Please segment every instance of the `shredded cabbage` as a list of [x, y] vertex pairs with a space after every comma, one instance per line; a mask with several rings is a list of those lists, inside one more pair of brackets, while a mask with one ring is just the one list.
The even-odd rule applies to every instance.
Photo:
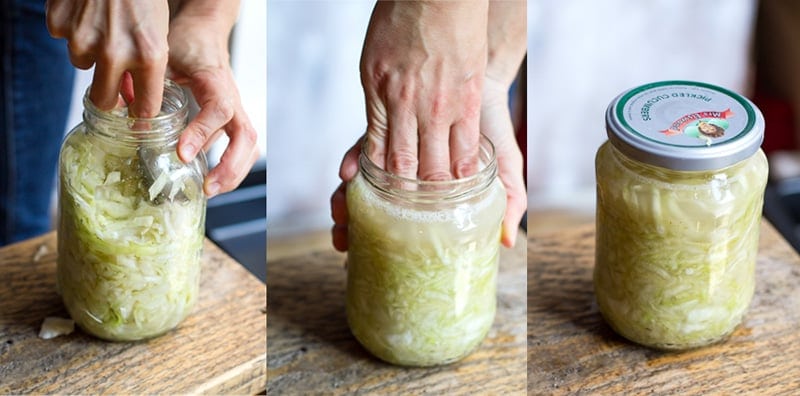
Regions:
[[190, 199], [183, 201], [166, 201], [157, 206], [148, 199], [153, 193], [146, 184], [134, 147], [126, 147], [90, 137], [85, 133], [72, 133], [62, 147], [60, 177], [60, 216], [58, 238], [58, 287], [71, 317], [87, 332], [108, 340], [134, 340], [152, 337], [172, 329], [190, 313], [198, 294], [205, 211], [205, 201], [199, 184], [186, 183], [183, 191]]
[[597, 234], [594, 279], [596, 297], [603, 316], [613, 329], [625, 337], [640, 344], [663, 349], [684, 349], [706, 345], [726, 338], [740, 322], [750, 303], [754, 290], [754, 270], [767, 169], [766, 158], [761, 150], [748, 159], [723, 170], [702, 172], [678, 172], [630, 161], [606, 143], [599, 149], [596, 160], [597, 172]]
[[39, 333], [39, 337], [43, 339], [51, 339], [63, 335], [70, 335], [74, 330], [74, 321], [70, 319], [66, 319], [58, 317], [46, 317], [41, 326]]
[[377, 357], [394, 364], [424, 366], [448, 363], [464, 357], [481, 343], [493, 323], [496, 306], [496, 280], [501, 223], [505, 207], [505, 192], [499, 181], [491, 186], [485, 199], [477, 204], [463, 204], [454, 209], [440, 210], [417, 210], [394, 205], [377, 197], [365, 184], [363, 177], [359, 175], [349, 183], [347, 195], [349, 218], [348, 228], [347, 291], [347, 318], [352, 333], [364, 347]]

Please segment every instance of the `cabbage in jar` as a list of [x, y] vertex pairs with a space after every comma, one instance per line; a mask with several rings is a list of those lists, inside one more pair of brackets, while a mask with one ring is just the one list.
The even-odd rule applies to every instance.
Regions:
[[202, 191], [202, 181], [206, 171], [205, 158], [202, 153], [192, 163], [182, 164], [175, 154], [176, 139], [186, 123], [188, 102], [180, 87], [167, 80], [161, 114], [153, 119], [129, 119], [124, 108], [108, 112], [100, 111], [85, 97], [84, 122], [71, 131], [63, 143], [60, 156], [58, 252], [57, 283], [65, 305], [72, 318], [83, 330], [100, 338], [117, 341], [137, 340], [157, 336], [177, 326], [191, 311], [198, 295], [206, 201]]
[[348, 214], [347, 295], [346, 307], [348, 324], [356, 339], [375, 356], [394, 365], [427, 366], [450, 363], [466, 356], [482, 342], [492, 325], [496, 307], [496, 280], [502, 218], [505, 210], [505, 191], [496, 174], [493, 148], [488, 140], [483, 138], [481, 151], [485, 168], [472, 177], [445, 182], [425, 182], [398, 178], [380, 169], [362, 153], [360, 160], [360, 171], [348, 185], [347, 196]]
[[733, 92], [703, 83], [673, 81], [651, 84], [628, 91], [613, 101], [607, 114], [609, 141], [599, 148], [596, 158], [597, 194], [597, 230], [594, 284], [598, 306], [608, 324], [619, 334], [637, 343], [660, 349], [685, 349], [703, 346], [725, 339], [743, 319], [754, 293], [755, 279], [754, 273], [764, 192], [768, 170], [766, 158], [759, 147], [763, 137], [763, 118], [753, 104]]

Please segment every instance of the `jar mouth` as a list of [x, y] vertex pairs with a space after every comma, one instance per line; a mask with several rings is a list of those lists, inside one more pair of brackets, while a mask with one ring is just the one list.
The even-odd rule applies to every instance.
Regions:
[[425, 180], [404, 177], [390, 172], [380, 167], [366, 155], [368, 144], [368, 139], [364, 138], [361, 145], [361, 151], [359, 157], [359, 171], [367, 182], [385, 197], [405, 198], [417, 202], [435, 202], [465, 199], [481, 193], [487, 189], [497, 176], [496, 154], [494, 144], [484, 134], [480, 134], [478, 158], [479, 170], [475, 173], [465, 177], [448, 180]]
[[104, 111], [96, 107], [89, 98], [89, 93], [91, 86], [86, 89], [83, 101], [84, 109], [83, 117], [86, 122], [91, 124], [101, 133], [123, 139], [128, 138], [134, 139], [138, 142], [159, 140], [175, 137], [183, 130], [182, 126], [186, 121], [188, 114], [189, 101], [187, 96], [179, 85], [169, 79], [165, 79], [162, 103], [160, 113], [153, 117], [132, 117], [128, 115], [127, 107], [116, 107], [111, 110]]

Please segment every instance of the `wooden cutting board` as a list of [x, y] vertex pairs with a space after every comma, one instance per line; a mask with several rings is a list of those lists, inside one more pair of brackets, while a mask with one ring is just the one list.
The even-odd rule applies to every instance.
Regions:
[[770, 224], [764, 223], [761, 228], [760, 247], [756, 270], [757, 284], [751, 307], [742, 324], [726, 342], [703, 348], [684, 352], [661, 352], [636, 345], [615, 334], [603, 321], [594, 299], [592, 281], [595, 236], [593, 224], [540, 237], [531, 237], [528, 242], [528, 385], [530, 395], [617, 395], [621, 394], [730, 395], [800, 395], [800, 257]]
[[364, 350], [349, 332], [344, 311], [346, 273], [343, 265], [345, 256], [331, 248], [304, 252], [275, 261], [268, 261], [267, 277], [269, 313], [268, 328], [268, 394], [282, 395], [331, 394], [369, 394], [524, 395], [526, 386], [525, 321], [526, 304], [525, 239], [520, 236], [513, 250], [502, 249], [498, 279], [498, 303], [495, 323], [487, 338], [476, 351], [462, 361], [446, 366], [431, 368], [402, 368], [379, 361]]
[[209, 241], [205, 241], [200, 296], [193, 312], [176, 330], [149, 341], [122, 343], [106, 342], [84, 334], [78, 329], [72, 334], [47, 340], [38, 338], [38, 332], [44, 318], [50, 316], [69, 317], [55, 289], [56, 247], [55, 232], [0, 249], [0, 386], [0, 394], [98, 394], [102, 393], [123, 394], [255, 394], [266, 390], [266, 286]]

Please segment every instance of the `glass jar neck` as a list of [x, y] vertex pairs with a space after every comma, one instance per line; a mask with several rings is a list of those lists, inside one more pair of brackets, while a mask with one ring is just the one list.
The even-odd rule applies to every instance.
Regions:
[[180, 86], [169, 80], [165, 80], [162, 104], [158, 115], [151, 118], [138, 118], [129, 116], [127, 107], [118, 107], [109, 111], [102, 111], [95, 106], [89, 98], [89, 88], [85, 93], [83, 101], [84, 106], [83, 119], [90, 132], [105, 138], [110, 138], [121, 144], [136, 146], [147, 145], [167, 145], [176, 143], [179, 136], [186, 125], [188, 116], [188, 98]]
[[412, 204], [435, 205], [457, 204], [479, 196], [488, 190], [497, 177], [497, 169], [495, 149], [491, 141], [485, 136], [481, 134], [479, 144], [478, 160], [479, 164], [479, 171], [471, 176], [445, 181], [427, 181], [402, 177], [389, 172], [379, 167], [366, 155], [368, 139], [364, 139], [359, 160], [359, 171], [371, 189], [384, 199]]

